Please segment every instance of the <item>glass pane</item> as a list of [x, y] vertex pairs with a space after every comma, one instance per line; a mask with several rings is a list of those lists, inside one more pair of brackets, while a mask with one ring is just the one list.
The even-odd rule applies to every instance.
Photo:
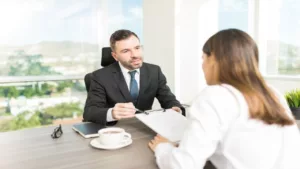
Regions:
[[0, 56], [1, 60], [0, 67], [0, 76], [54, 75], [83, 75], [96, 69], [100, 68], [101, 54], [101, 48], [105, 46], [109, 46], [109, 36], [118, 29], [129, 29], [137, 33], [142, 41], [142, 0], [127, 1], [117, 0], [119, 1], [99, 0], [73, 0], [31, 1], [29, 2], [21, 0], [4, 0], [0, 2], [0, 19], [1, 23], [0, 40]]
[[219, 0], [219, 14], [218, 12], [219, 18], [218, 22], [219, 26], [219, 30], [221, 30], [231, 28], [236, 28], [247, 32], [248, 30], [248, 0]]
[[300, 18], [299, 20], [300, 13], [299, 9], [300, 3], [300, 1], [294, 0], [286, 0], [282, 1], [282, 6], [280, 10], [280, 14], [279, 37], [279, 48], [278, 73], [281, 74], [299, 75], [300, 73]]
[[100, 59], [98, 42], [97, 17], [97, 11], [99, 7], [99, 0], [87, 0], [83, 1], [77, 0], [67, 0], [61, 1], [57, 0], [49, 1], [34, 1], [10, 0], [5, 0], [0, 2], [0, 20], [2, 24], [0, 34], [0, 51], [1, 65], [0, 76], [52, 75], [82, 75], [99, 67]]
[[261, 2], [262, 6], [261, 11], [266, 10], [270, 12], [261, 12], [261, 17], [272, 18], [265, 20], [268, 22], [263, 26], [267, 28], [268, 35], [265, 39], [267, 44], [266, 49], [266, 73], [269, 75], [300, 75], [300, 20], [298, 16], [300, 15], [299, 7], [300, 5], [300, 1], [296, 0], [277, 0], [273, 1]]
[[101, 4], [106, 8], [107, 8], [107, 11], [104, 11], [104, 15], [103, 22], [104, 26], [102, 31], [104, 39], [105, 39], [104, 44], [104, 46], [109, 46], [109, 38], [111, 34], [115, 31], [119, 29], [128, 29], [136, 33], [139, 38], [140, 38], [141, 42], [143, 42], [143, 13], [142, 8], [143, 4], [143, 0], [100, 0]]
[[8, 84], [1, 84], [0, 89], [0, 132], [40, 126], [44, 125], [59, 124], [73, 123], [82, 121], [82, 115], [86, 97], [86, 89], [82, 80], [70, 80], [66, 81], [48, 81], [32, 82]]
[[12, 0], [0, 0], [0, 20], [1, 24], [0, 37], [0, 132], [40, 126], [44, 125], [73, 123], [82, 121], [82, 115], [86, 97], [86, 89], [83, 81], [84, 75], [100, 68], [101, 56], [101, 48], [109, 46], [109, 38], [111, 34], [118, 29], [129, 29], [135, 32], [143, 42], [142, 31], [142, 0], [119, 0], [115, 1], [107, 0], [48, 0], [34, 1]]

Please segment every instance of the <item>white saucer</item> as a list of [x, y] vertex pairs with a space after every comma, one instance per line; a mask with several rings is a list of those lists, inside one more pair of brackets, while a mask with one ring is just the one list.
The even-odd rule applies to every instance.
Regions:
[[96, 148], [109, 150], [113, 150], [125, 147], [131, 144], [132, 144], [132, 139], [128, 139], [128, 141], [124, 142], [122, 142], [118, 145], [114, 146], [102, 145], [97, 139], [99, 138], [94, 138], [96, 139], [91, 140], [90, 144], [91, 146]]

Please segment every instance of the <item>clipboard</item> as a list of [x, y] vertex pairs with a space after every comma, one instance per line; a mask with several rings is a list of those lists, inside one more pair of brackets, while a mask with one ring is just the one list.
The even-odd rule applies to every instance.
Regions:
[[173, 142], [179, 142], [183, 136], [183, 134], [188, 123], [186, 117], [179, 113], [171, 109], [160, 109], [156, 110], [146, 111], [144, 113], [136, 114], [136, 118], [138, 119], [154, 131], [164, 137]]

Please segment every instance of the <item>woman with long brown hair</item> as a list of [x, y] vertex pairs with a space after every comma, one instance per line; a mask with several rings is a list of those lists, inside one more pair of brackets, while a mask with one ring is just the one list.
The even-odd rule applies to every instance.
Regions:
[[208, 159], [219, 169], [296, 169], [300, 168], [297, 155], [300, 151], [300, 134], [294, 119], [284, 97], [275, 89], [266, 84], [258, 68], [259, 57], [257, 45], [251, 37], [245, 32], [235, 29], [227, 29], [219, 32], [209, 38], [203, 47], [203, 64], [202, 66], [208, 86], [202, 91], [192, 105], [188, 117], [190, 122], [178, 147], [176, 147], [162, 136], [157, 136], [148, 144], [155, 153], [158, 165], [161, 169], [170, 168], [198, 169], [202, 168]]

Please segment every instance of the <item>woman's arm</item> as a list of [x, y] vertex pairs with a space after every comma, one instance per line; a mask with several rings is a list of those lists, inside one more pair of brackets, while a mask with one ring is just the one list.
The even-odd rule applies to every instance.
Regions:
[[157, 163], [160, 169], [196, 169], [203, 168], [207, 160], [215, 151], [222, 136], [221, 132], [220, 119], [213, 104], [211, 104], [207, 101], [200, 98], [195, 101], [195, 102], [191, 108], [192, 115], [188, 126], [186, 130], [178, 148], [174, 147], [172, 144], [166, 143], [158, 144], [155, 150], [155, 154], [157, 161]]

